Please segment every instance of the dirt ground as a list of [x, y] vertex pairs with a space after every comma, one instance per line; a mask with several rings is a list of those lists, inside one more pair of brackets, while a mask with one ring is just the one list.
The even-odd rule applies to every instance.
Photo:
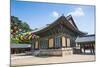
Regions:
[[47, 64], [60, 63], [64, 63], [77, 62], [91, 61], [95, 61], [96, 57], [95, 59], [95, 55], [69, 55], [65, 56], [61, 57], [63, 56], [53, 57], [41, 57], [27, 56], [21, 56], [11, 55], [11, 66], [15, 66], [28, 65], [32, 65], [43, 64]]

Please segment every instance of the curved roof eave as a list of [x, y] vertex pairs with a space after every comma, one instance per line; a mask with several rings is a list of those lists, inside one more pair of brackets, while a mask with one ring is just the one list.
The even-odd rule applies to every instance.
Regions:
[[62, 23], [58, 21], [64, 20], [63, 24], [67, 25], [65, 26], [67, 27], [72, 30], [72, 31], [77, 33], [81, 35], [85, 35], [86, 33], [83, 32], [78, 30], [77, 28], [74, 28], [66, 18], [67, 17], [63, 16], [60, 17], [52, 23], [47, 26], [45, 26], [34, 31], [33, 32], [37, 34], [42, 32], [45, 31], [46, 31], [53, 27], [58, 23]]

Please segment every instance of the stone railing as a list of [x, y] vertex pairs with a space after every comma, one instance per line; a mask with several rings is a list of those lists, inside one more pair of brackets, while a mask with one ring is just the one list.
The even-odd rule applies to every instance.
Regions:
[[71, 48], [62, 48], [58, 49], [42, 49], [34, 51], [34, 55], [37, 56], [62, 56], [69, 55], [73, 54], [73, 49]]
[[62, 54], [62, 50], [60, 49], [42, 49], [34, 51], [34, 55], [37, 56], [61, 56]]

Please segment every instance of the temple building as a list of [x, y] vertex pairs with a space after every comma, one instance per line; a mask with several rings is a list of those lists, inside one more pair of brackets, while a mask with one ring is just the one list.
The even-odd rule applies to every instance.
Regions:
[[11, 44], [11, 54], [16, 54], [29, 52], [31, 51], [31, 44]]
[[32, 47], [35, 55], [55, 55], [60, 56], [58, 55], [65, 56], [63, 55], [73, 54], [73, 47], [76, 47], [76, 43], [75, 41], [77, 37], [86, 35], [87, 34], [79, 30], [74, 21], [72, 16], [70, 15], [66, 17], [62, 15], [63, 16], [61, 16], [56, 20], [52, 23], [51, 24], [47, 24], [47, 25], [41, 28], [37, 28], [33, 31], [31, 32], [36, 34], [35, 35], [39, 36], [38, 38], [34, 38], [32, 42]]
[[[92, 35], [88, 35], [77, 37], [76, 41], [75, 39], [76, 43], [76, 47], [79, 47], [81, 52], [82, 53], [86, 53], [86, 50], [90, 50], [90, 52], [91, 54], [95, 54], [95, 35], [93, 33]], [[84, 51], [82, 51], [83, 48]]]

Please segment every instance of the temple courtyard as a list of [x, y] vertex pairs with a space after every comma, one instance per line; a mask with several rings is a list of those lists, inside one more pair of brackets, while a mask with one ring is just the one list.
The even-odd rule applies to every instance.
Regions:
[[84, 62], [85, 61], [86, 62], [91, 61], [95, 61], [96, 57], [95, 59], [95, 55], [83, 54], [75, 54], [63, 56], [55, 56], [49, 57], [47, 56], [37, 57], [30, 55], [25, 55], [21, 54], [23, 55], [11, 55], [11, 66], [18, 66], [29, 65], [33, 65], [44, 64], [48, 64], [61, 63], [68, 63], [72, 62], [70, 63], [74, 62], [72, 63], [77, 62]]

